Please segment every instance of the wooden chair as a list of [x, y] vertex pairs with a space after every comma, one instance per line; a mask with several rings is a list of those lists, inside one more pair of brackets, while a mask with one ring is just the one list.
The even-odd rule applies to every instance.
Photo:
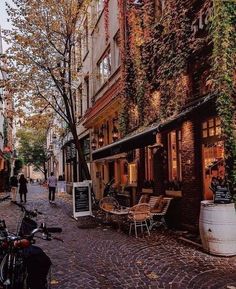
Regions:
[[140, 203], [142, 204], [138, 204], [130, 208], [128, 215], [128, 220], [130, 221], [129, 236], [131, 233], [132, 227], [134, 224], [135, 234], [136, 239], [137, 237], [137, 227], [140, 227], [141, 229], [142, 234], [143, 232], [143, 227], [146, 227], [148, 234], [150, 237], [150, 233], [149, 228], [147, 224], [147, 220], [149, 220], [151, 215], [150, 214], [150, 205], [146, 203]]
[[[173, 198], [168, 197], [164, 197], [160, 199], [160, 196], [151, 196], [149, 203], [150, 205], [150, 215], [151, 213], [150, 224], [149, 229], [151, 230], [154, 226], [158, 226], [158, 227], [162, 225], [166, 228], [167, 228], [167, 226], [165, 218], [169, 208], [171, 201]], [[161, 205], [157, 208], [155, 210], [155, 203], [159, 201]], [[156, 220], [153, 219], [155, 218]]]

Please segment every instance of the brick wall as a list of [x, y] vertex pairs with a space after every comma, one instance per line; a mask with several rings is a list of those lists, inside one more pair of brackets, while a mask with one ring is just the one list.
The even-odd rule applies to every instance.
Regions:
[[183, 186], [182, 190], [183, 198], [182, 196], [181, 217], [181, 223], [188, 226], [192, 227], [197, 228], [199, 215], [200, 203], [202, 199], [202, 184], [201, 147], [201, 137], [200, 122], [187, 121], [182, 124], [182, 170]]

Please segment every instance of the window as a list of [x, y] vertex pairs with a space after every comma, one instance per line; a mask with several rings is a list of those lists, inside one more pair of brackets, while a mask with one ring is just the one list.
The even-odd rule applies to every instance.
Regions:
[[168, 135], [168, 146], [169, 166], [169, 180], [171, 181], [176, 180], [181, 181], [182, 179], [181, 160], [181, 131], [179, 130], [173, 130], [175, 131], [171, 131]]
[[82, 86], [81, 84], [78, 88], [78, 103], [79, 101], [78, 106], [78, 117], [82, 117], [83, 111], [83, 105], [82, 90]]
[[78, 103], [77, 98], [76, 90], [74, 90], [72, 91], [73, 101], [74, 111], [75, 115], [75, 119], [77, 118], [76, 115], [77, 117], [77, 112], [78, 108], [77, 107]]
[[88, 39], [89, 35], [88, 26], [88, 18], [86, 17], [83, 24], [83, 29], [82, 44], [82, 52], [83, 50], [82, 56], [85, 57], [88, 51]]
[[81, 68], [82, 62], [82, 40], [80, 35], [77, 40], [76, 47], [76, 58], [77, 70], [78, 72]]
[[90, 101], [89, 86], [89, 77], [87, 77], [84, 79], [85, 87], [86, 100], [87, 110], [90, 106]]
[[202, 123], [202, 137], [205, 138], [211, 137], [218, 136], [221, 134], [221, 126], [220, 119], [218, 118], [211, 118], [206, 121]]
[[120, 38], [119, 31], [114, 38], [114, 67], [115, 69], [119, 67], [121, 63], [120, 47]]
[[110, 77], [111, 73], [111, 54], [109, 49], [104, 55], [100, 61], [99, 61], [97, 65], [98, 69], [98, 74], [99, 86], [103, 85], [108, 79]]
[[96, 10], [97, 16], [98, 18], [101, 13], [103, 9], [104, 5], [104, 0], [96, 0]]
[[164, 13], [165, 4], [165, 0], [155, 0], [155, 16], [158, 21], [161, 20], [162, 17]]

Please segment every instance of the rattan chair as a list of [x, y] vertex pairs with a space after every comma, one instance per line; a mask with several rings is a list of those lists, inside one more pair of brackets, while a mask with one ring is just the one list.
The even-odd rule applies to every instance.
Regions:
[[106, 213], [106, 221], [108, 221], [108, 219], [109, 213], [110, 213], [114, 210], [119, 208], [119, 206], [120, 206], [118, 201], [113, 197], [111, 197], [107, 196], [107, 197], [102, 198], [99, 203], [99, 205], [100, 209]]
[[150, 214], [150, 205], [146, 203], [140, 203], [142, 204], [138, 204], [130, 208], [128, 216], [128, 220], [130, 221], [129, 236], [131, 233], [132, 227], [134, 224], [135, 234], [136, 239], [137, 237], [137, 228], [140, 227], [141, 229], [142, 234], [144, 226], [147, 230], [149, 236], [150, 236], [150, 232], [147, 224], [147, 220], [149, 220], [151, 215]]

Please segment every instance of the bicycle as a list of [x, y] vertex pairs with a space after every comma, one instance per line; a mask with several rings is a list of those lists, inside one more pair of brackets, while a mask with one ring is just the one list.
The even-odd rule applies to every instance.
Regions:
[[24, 210], [24, 215], [20, 226], [18, 226], [16, 234], [10, 233], [7, 228], [4, 220], [0, 220], [0, 247], [4, 255], [0, 264], [0, 288], [7, 289], [46, 289], [50, 288], [50, 279], [48, 282], [48, 278], [50, 275], [51, 259], [45, 254], [41, 248], [34, 246], [36, 234], [38, 233], [42, 233], [41, 239], [51, 241], [49, 240], [56, 239], [62, 241], [60, 238], [52, 237], [51, 233], [62, 232], [61, 228], [47, 228], [45, 223], [42, 224], [33, 229], [30, 233], [25, 235], [22, 229], [23, 220], [25, 216], [35, 217], [36, 212], [27, 210], [23, 205], [17, 204], [19, 206]]

